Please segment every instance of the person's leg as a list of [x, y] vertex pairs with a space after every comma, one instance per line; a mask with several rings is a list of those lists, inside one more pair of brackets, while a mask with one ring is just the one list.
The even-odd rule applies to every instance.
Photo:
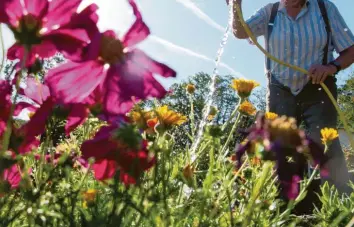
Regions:
[[[336, 109], [323, 89], [318, 85], [308, 84], [299, 95], [299, 98], [302, 102], [303, 118], [310, 137], [312, 139], [320, 146], [324, 149], [324, 145], [322, 143], [320, 130], [325, 127], [332, 128], [336, 128], [337, 124], [337, 114]], [[329, 176], [321, 180], [326, 181], [331, 185], [335, 185], [339, 192], [344, 193], [348, 193], [351, 191], [348, 185], [349, 181], [349, 175], [344, 155], [338, 138], [333, 141], [329, 148], [328, 153], [329, 161], [326, 163], [329, 171]], [[337, 89], [334, 78], [328, 78], [325, 83], [336, 99], [337, 97]]]
[[297, 110], [298, 108], [295, 97], [290, 91], [288, 88], [280, 84], [275, 78], [271, 77], [269, 79], [267, 95], [267, 111], [275, 113], [279, 115], [280, 116], [287, 115], [285, 116], [297, 118]]

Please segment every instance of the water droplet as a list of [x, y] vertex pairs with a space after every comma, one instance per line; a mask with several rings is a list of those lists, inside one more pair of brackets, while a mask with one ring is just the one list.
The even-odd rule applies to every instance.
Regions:
[[276, 94], [279, 95], [279, 93]]
[[104, 66], [104, 70], [108, 70], [110, 67], [110, 65], [106, 63]]
[[323, 90], [321, 89], [323, 88], [318, 88], [319, 91]]
[[320, 102], [323, 104], [324, 104], [324, 101]]
[[321, 128], [318, 126], [316, 126], [316, 128]]
[[344, 28], [344, 31], [347, 32], [350, 30], [348, 28]]
[[58, 25], [53, 25], [52, 28], [52, 30], [56, 30], [56, 29], [60, 28], [60, 25], [56, 24]]

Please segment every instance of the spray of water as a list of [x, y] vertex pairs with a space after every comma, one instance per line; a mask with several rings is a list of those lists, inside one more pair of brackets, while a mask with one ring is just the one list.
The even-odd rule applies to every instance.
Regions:
[[201, 121], [199, 125], [198, 132], [196, 135], [196, 139], [192, 145], [191, 152], [191, 160], [193, 163], [196, 158], [196, 150], [198, 147], [200, 143], [207, 120], [208, 115], [212, 104], [213, 103], [213, 99], [216, 88], [216, 80], [218, 72], [218, 69], [224, 49], [228, 39], [230, 31], [232, 31], [233, 17], [233, 0], [229, 1], [229, 17], [228, 24], [225, 30], [225, 32], [221, 41], [219, 49], [218, 49], [215, 61], [215, 67], [214, 67], [209, 88], [210, 92], [206, 98], [206, 103], [205, 107], [203, 111], [203, 116]]

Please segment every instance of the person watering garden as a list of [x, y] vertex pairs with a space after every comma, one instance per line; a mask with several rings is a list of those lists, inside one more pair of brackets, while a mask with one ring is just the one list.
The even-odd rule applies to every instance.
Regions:
[[[336, 73], [350, 66], [354, 61], [354, 37], [334, 3], [327, 0], [281, 0], [280, 2], [266, 5], [260, 9], [246, 21], [250, 29], [256, 37], [264, 36], [266, 48], [270, 54], [283, 61], [308, 70], [310, 74], [306, 75], [266, 58], [266, 72], [268, 79], [267, 106], [269, 112], [296, 118], [298, 124], [304, 123], [311, 138], [322, 146], [320, 130], [325, 127], [336, 128], [337, 122], [337, 112], [324, 90], [320, 86], [321, 81], [327, 85], [332, 94], [337, 98]], [[339, 139], [335, 139], [329, 148], [328, 153], [329, 159], [328, 163], [329, 175], [325, 180], [335, 185], [340, 192], [350, 192], [349, 181], [349, 175], [344, 156]], [[249, 38], [239, 19], [238, 15], [234, 9], [233, 33], [239, 39], [245, 39]], [[238, 5], [241, 9], [242, 0], [234, 0], [234, 6]], [[340, 54], [334, 58], [334, 51]]]

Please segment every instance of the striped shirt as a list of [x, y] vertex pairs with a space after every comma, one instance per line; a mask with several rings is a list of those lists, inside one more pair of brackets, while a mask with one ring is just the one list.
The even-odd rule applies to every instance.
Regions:
[[[267, 41], [267, 30], [272, 7], [271, 3], [260, 9], [246, 21], [252, 31], [257, 37], [264, 36], [269, 45], [268, 51], [274, 56], [281, 60], [308, 70], [314, 64], [322, 64], [327, 37], [325, 26], [317, 0], [307, 0], [306, 3], [296, 18], [296, 19], [291, 18], [287, 13], [286, 9], [282, 2], [280, 3], [277, 15], [274, 22], [272, 34]], [[328, 15], [330, 26], [332, 31], [328, 54], [328, 63], [334, 59], [333, 54], [335, 50], [338, 54], [354, 44], [354, 36], [347, 26], [343, 18], [334, 4], [328, 0], [324, 0]], [[280, 83], [290, 88], [294, 96], [300, 92], [309, 80], [308, 76], [270, 60], [270, 71]]]

